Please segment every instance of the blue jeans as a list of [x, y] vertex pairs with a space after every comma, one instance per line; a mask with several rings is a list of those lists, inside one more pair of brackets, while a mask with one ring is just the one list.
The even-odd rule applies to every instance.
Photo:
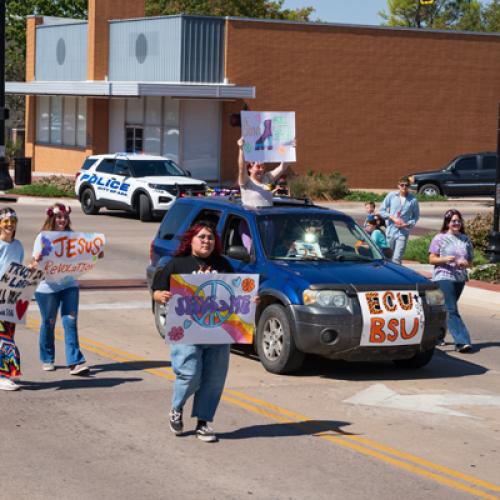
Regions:
[[393, 252], [392, 261], [400, 265], [408, 242], [409, 235], [405, 235], [400, 233], [395, 234], [387, 236], [387, 243]]
[[436, 281], [443, 293], [445, 298], [445, 303], [448, 315], [447, 322], [448, 329], [452, 336], [456, 345], [472, 344], [468, 330], [459, 313], [457, 303], [466, 283], [462, 281], [444, 280], [438, 280]]
[[78, 338], [77, 323], [77, 319], [79, 300], [79, 287], [71, 287], [60, 291], [52, 293], [42, 293], [36, 292], [35, 297], [39, 307], [42, 321], [41, 323], [39, 343], [40, 357], [42, 363], [54, 363], [55, 357], [55, 338], [54, 333], [58, 310], [60, 306], [62, 322], [64, 330], [65, 349], [67, 365], [72, 366], [86, 362], [85, 358], [80, 350]]
[[194, 394], [192, 416], [204, 421], [212, 421], [223, 391], [229, 363], [230, 346], [226, 344], [210, 345], [171, 345], [171, 358], [172, 368], [176, 376], [172, 401], [172, 407], [177, 410], [181, 410], [189, 397]]

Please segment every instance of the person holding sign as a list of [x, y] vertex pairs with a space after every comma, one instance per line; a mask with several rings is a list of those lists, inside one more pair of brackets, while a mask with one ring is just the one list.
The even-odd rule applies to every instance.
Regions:
[[[192, 416], [197, 418], [196, 437], [205, 442], [215, 442], [218, 438], [208, 423], [212, 421], [223, 391], [229, 363], [230, 344], [207, 344], [193, 345], [171, 344], [171, 361], [173, 370], [176, 376], [169, 420], [170, 428], [175, 435], [181, 435], [183, 431], [183, 408], [189, 396], [194, 395]], [[220, 254], [221, 244], [213, 226], [207, 222], [199, 221], [184, 233], [174, 258], [155, 275], [152, 286], [153, 298], [156, 302], [166, 304], [172, 296], [170, 290], [170, 276], [176, 274], [207, 273], [233, 273], [232, 265]]]
[[[15, 328], [16, 324], [8, 321], [0, 321], [0, 390], [7, 390], [12, 391], [17, 390], [21, 387], [15, 383], [11, 378], [21, 375], [20, 364], [20, 356], [19, 351], [14, 341]], [[15, 238], [17, 223], [17, 216], [15, 211], [8, 206], [0, 210], [0, 278], [4, 275], [11, 263], [22, 264], [24, 257], [24, 250], [20, 241]]]
[[[55, 340], [54, 333], [57, 314], [60, 307], [64, 332], [66, 360], [70, 370], [70, 375], [88, 375], [89, 369], [85, 364], [85, 358], [80, 349], [78, 337], [77, 320], [79, 301], [79, 288], [78, 283], [73, 276], [65, 276], [59, 281], [42, 281], [36, 290], [35, 297], [39, 307], [42, 320], [39, 341], [40, 358], [42, 362], [42, 369], [46, 371], [55, 371]], [[58, 202], [46, 210], [46, 219], [41, 231], [72, 231], [70, 218], [71, 208]], [[46, 251], [41, 233], [35, 239], [33, 254], [33, 262], [37, 264], [43, 259]], [[103, 256], [101, 251], [99, 258]]]
[[[273, 183], [278, 179], [286, 174], [288, 167], [287, 163], [281, 162], [279, 166], [269, 172], [265, 172], [265, 164], [260, 162], [253, 162], [247, 165], [245, 164], [244, 153], [245, 140], [241, 137], [237, 142], [239, 150], [238, 161], [238, 182], [240, 187], [242, 203], [247, 206], [255, 208], [273, 205]], [[295, 139], [292, 144], [295, 148]]]

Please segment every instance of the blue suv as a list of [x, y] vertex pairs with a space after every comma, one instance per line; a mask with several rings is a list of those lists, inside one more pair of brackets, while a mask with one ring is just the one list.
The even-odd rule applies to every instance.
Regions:
[[[256, 329], [254, 347], [264, 367], [273, 373], [287, 373], [299, 369], [307, 352], [333, 359], [364, 361], [392, 360], [401, 367], [418, 368], [430, 362], [437, 343], [444, 337], [446, 317], [443, 297], [437, 286], [416, 272], [388, 261], [360, 226], [349, 215], [298, 200], [280, 198], [270, 207], [251, 209], [242, 206], [240, 201], [222, 197], [206, 198], [178, 198], [165, 215], [151, 246], [151, 262], [147, 269], [147, 277], [149, 286], [156, 271], [171, 259], [179, 244], [180, 235], [196, 221], [208, 220], [214, 223], [221, 238], [224, 255], [228, 258], [236, 272], [260, 274], [259, 295], [261, 299], [256, 312]], [[166, 313], [165, 306], [152, 302], [157, 330], [164, 336]]]

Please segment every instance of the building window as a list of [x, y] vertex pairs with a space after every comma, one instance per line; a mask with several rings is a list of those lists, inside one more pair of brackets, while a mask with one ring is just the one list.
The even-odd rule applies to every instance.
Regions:
[[143, 153], [143, 128], [136, 126], [126, 126], [126, 153]]
[[37, 141], [42, 142], [48, 143], [50, 136], [49, 128], [50, 124], [50, 97], [46, 96], [37, 97]]
[[54, 144], [62, 144], [62, 125], [63, 105], [63, 101], [62, 97], [55, 96], [50, 98], [50, 142]]
[[55, 96], [39, 96], [37, 99], [37, 128], [36, 139], [37, 143], [84, 147], [86, 142], [86, 107], [87, 103], [85, 98]]

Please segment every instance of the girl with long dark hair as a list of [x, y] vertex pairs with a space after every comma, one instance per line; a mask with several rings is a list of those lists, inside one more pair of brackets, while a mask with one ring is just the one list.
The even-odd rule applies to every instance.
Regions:
[[445, 213], [440, 233], [433, 238], [429, 248], [429, 263], [434, 265], [433, 280], [438, 284], [444, 295], [448, 316], [448, 329], [453, 337], [456, 351], [464, 353], [472, 350], [470, 335], [466, 326], [458, 310], [458, 301], [463, 291], [465, 283], [468, 279], [467, 268], [471, 266], [473, 258], [473, 248], [470, 240], [465, 233], [464, 222], [461, 213], [455, 209], [450, 209]]

